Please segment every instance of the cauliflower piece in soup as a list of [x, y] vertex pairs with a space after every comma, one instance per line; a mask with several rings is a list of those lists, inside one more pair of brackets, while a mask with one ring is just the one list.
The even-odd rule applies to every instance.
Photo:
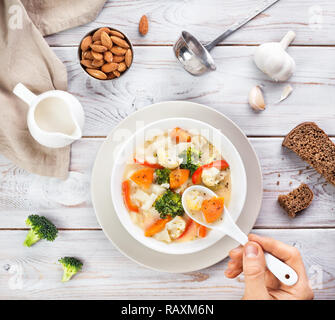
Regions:
[[169, 169], [174, 169], [176, 168], [182, 163], [183, 159], [178, 157], [177, 150], [174, 148], [164, 149], [166, 148], [159, 148], [157, 151], [157, 153], [158, 163], [162, 166]]
[[144, 210], [149, 210], [151, 208], [157, 197], [157, 194], [152, 193], [147, 200], [142, 206], [141, 208]]
[[180, 143], [175, 146], [176, 150], [176, 151], [178, 155], [186, 151], [187, 151], [188, 148], [194, 148], [194, 145], [192, 143], [188, 142], [182, 142]]
[[227, 173], [226, 171], [221, 171], [215, 167], [211, 167], [213, 168], [205, 169], [203, 170], [202, 175], [201, 177], [203, 182], [206, 186], [211, 187], [215, 186], [220, 182], [226, 177]]
[[204, 199], [203, 196], [201, 196], [200, 192], [195, 190], [193, 190], [187, 194], [186, 202], [188, 209], [197, 211], [201, 210], [202, 203]]
[[157, 164], [156, 150], [156, 146], [153, 144], [152, 144], [148, 146], [144, 148], [145, 147], [138, 147], [135, 152], [135, 154], [134, 156], [136, 160], [143, 163], [143, 162], [147, 162], [151, 164]]
[[157, 233], [153, 236], [156, 240], [163, 241], [169, 243], [172, 241], [169, 234], [168, 230], [165, 227], [161, 232]]
[[138, 205], [138, 204], [141, 205], [148, 200], [149, 197], [147, 193], [136, 187], [135, 192], [131, 195], [131, 199]]
[[140, 189], [137, 189], [135, 193], [132, 195], [132, 199], [134, 200], [136, 204], [139, 204], [142, 210], [148, 210], [151, 208], [157, 197], [157, 194], [154, 193], [150, 194], [150, 195]]
[[209, 142], [203, 137], [199, 135], [196, 135], [192, 137], [191, 141], [193, 145], [197, 148], [201, 150], [206, 147], [208, 146]]
[[152, 192], [158, 196], [159, 196], [165, 192], [169, 187], [169, 184], [167, 184], [167, 188], [165, 185], [152, 184], [151, 188]]
[[176, 216], [176, 217], [166, 224], [166, 228], [172, 240], [173, 239], [177, 239], [184, 231], [186, 226], [186, 222], [185, 221], [182, 217], [178, 216]]

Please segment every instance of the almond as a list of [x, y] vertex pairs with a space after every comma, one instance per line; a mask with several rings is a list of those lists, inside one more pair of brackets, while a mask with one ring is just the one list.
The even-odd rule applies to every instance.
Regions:
[[125, 55], [125, 62], [127, 67], [129, 68], [132, 62], [132, 53], [131, 49], [128, 49]]
[[103, 66], [104, 62], [104, 61], [103, 59], [99, 60], [95, 60], [95, 58], [92, 62], [92, 66], [95, 67], [99, 68], [99, 67]]
[[118, 64], [116, 63], [110, 62], [112, 63], [107, 63], [102, 66], [101, 70], [106, 73], [109, 73], [113, 71], [118, 69]]
[[118, 55], [125, 55], [125, 54], [127, 50], [118, 46], [113, 46], [110, 50], [113, 54]]
[[102, 45], [102, 43], [99, 39], [98, 41], [94, 41], [93, 44], [96, 45]]
[[104, 53], [104, 60], [107, 62], [112, 62], [113, 60], [113, 54], [109, 51], [108, 51]]
[[121, 62], [118, 66], [117, 70], [120, 72], [122, 72], [126, 70], [127, 68], [126, 64], [123, 62]]
[[107, 77], [108, 80], [116, 78], [117, 77], [113, 74], [115, 73], [109, 73], [108, 72]]
[[83, 59], [93, 60], [94, 59], [91, 51], [89, 50], [82, 53], [84, 54], [82, 55]]
[[141, 35], [146, 35], [148, 31], [148, 20], [146, 15], [143, 15], [140, 20], [139, 25], [139, 31]]
[[120, 77], [120, 72], [116, 70], [114, 72], [113, 70], [113, 74], [117, 77]]
[[102, 60], [103, 58], [103, 54], [93, 51], [91, 51], [93, 58], [97, 60]]
[[90, 68], [94, 68], [94, 66], [92, 66], [92, 60], [84, 59], [80, 61], [81, 64], [86, 67]]
[[116, 36], [111, 36], [110, 38], [113, 42], [114, 43], [119, 46], [123, 48], [129, 49], [128, 48], [130, 47], [128, 43], [124, 40]]
[[115, 30], [111, 30], [110, 33], [111, 35], [116, 36], [120, 38], [124, 39], [124, 35], [121, 33]]
[[91, 47], [93, 51], [101, 53], [107, 51], [107, 48], [106, 47], [101, 45], [97, 45], [91, 44]]
[[81, 43], [80, 47], [82, 51], [87, 51], [90, 46], [92, 43], [92, 37], [90, 36], [88, 36], [84, 38]]
[[102, 45], [109, 49], [113, 46], [113, 43], [111, 39], [108, 34], [104, 31], [102, 31], [101, 34], [101, 41]]
[[117, 63], [125, 60], [125, 56], [123, 55], [121, 56], [113, 56], [113, 62], [116, 62]]
[[99, 70], [87, 68], [86, 71], [92, 76], [98, 79], [103, 80], [107, 79], [107, 75], [103, 72]]
[[109, 34], [110, 30], [109, 28], [105, 27], [98, 29], [93, 35], [92, 40], [94, 41], [101, 40], [101, 32], [104, 31]]

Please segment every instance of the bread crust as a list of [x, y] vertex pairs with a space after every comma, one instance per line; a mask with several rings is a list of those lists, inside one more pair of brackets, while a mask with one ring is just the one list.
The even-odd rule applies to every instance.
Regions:
[[280, 205], [288, 214], [291, 218], [295, 217], [297, 213], [299, 213], [309, 207], [312, 202], [314, 198], [314, 195], [312, 191], [307, 184], [303, 183], [299, 186], [299, 187], [293, 190], [289, 193], [285, 195], [279, 195], [278, 197], [278, 201]]
[[[303, 122], [290, 131], [283, 141], [282, 145], [296, 153], [299, 157], [310, 165], [329, 182], [335, 185], [335, 145], [324, 131], [314, 122]], [[299, 145], [299, 135], [302, 127], [306, 127], [306, 140], [304, 135], [301, 139], [304, 140], [305, 145]], [[309, 153], [309, 150], [313, 150], [314, 151]], [[314, 132], [310, 129], [316, 130]], [[315, 133], [315, 136], [312, 135]]]
[[284, 139], [282, 143], [283, 146], [287, 147], [286, 144], [291, 135], [292, 134], [299, 129], [299, 128], [307, 125], [311, 125], [319, 129], [326, 135], [326, 133], [320, 128], [318, 126], [315, 122], [304, 122], [298, 125], [289, 132]]

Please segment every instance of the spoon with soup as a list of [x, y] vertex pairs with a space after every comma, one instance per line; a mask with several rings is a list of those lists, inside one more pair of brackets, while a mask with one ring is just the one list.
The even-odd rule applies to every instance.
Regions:
[[[229, 236], [240, 243], [241, 245], [245, 245], [248, 241], [248, 237], [235, 223], [226, 207], [224, 205], [224, 200], [222, 197], [218, 197], [215, 192], [208, 188], [200, 185], [195, 185], [188, 188], [183, 192], [182, 199], [182, 204], [184, 209], [188, 216], [199, 224], [214, 230], [217, 230]], [[277, 258], [270, 254], [265, 252], [265, 258], [268, 269], [283, 283], [288, 286], [294, 285], [298, 279], [297, 273], [289, 266]]]

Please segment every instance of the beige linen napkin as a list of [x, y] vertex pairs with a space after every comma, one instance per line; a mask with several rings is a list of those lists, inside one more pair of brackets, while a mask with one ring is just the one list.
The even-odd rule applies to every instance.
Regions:
[[28, 106], [11, 93], [16, 83], [21, 82], [35, 93], [38, 94], [48, 90], [56, 89], [67, 90], [67, 75], [65, 67], [50, 48], [43, 38], [42, 34], [49, 34], [89, 22], [98, 14], [106, 0], [26, 0], [22, 1], [16, 0], [0, 0], [0, 153], [27, 171], [41, 175], [67, 178], [70, 158], [70, 147], [55, 149], [43, 147], [32, 138], [27, 128], [26, 119]]

